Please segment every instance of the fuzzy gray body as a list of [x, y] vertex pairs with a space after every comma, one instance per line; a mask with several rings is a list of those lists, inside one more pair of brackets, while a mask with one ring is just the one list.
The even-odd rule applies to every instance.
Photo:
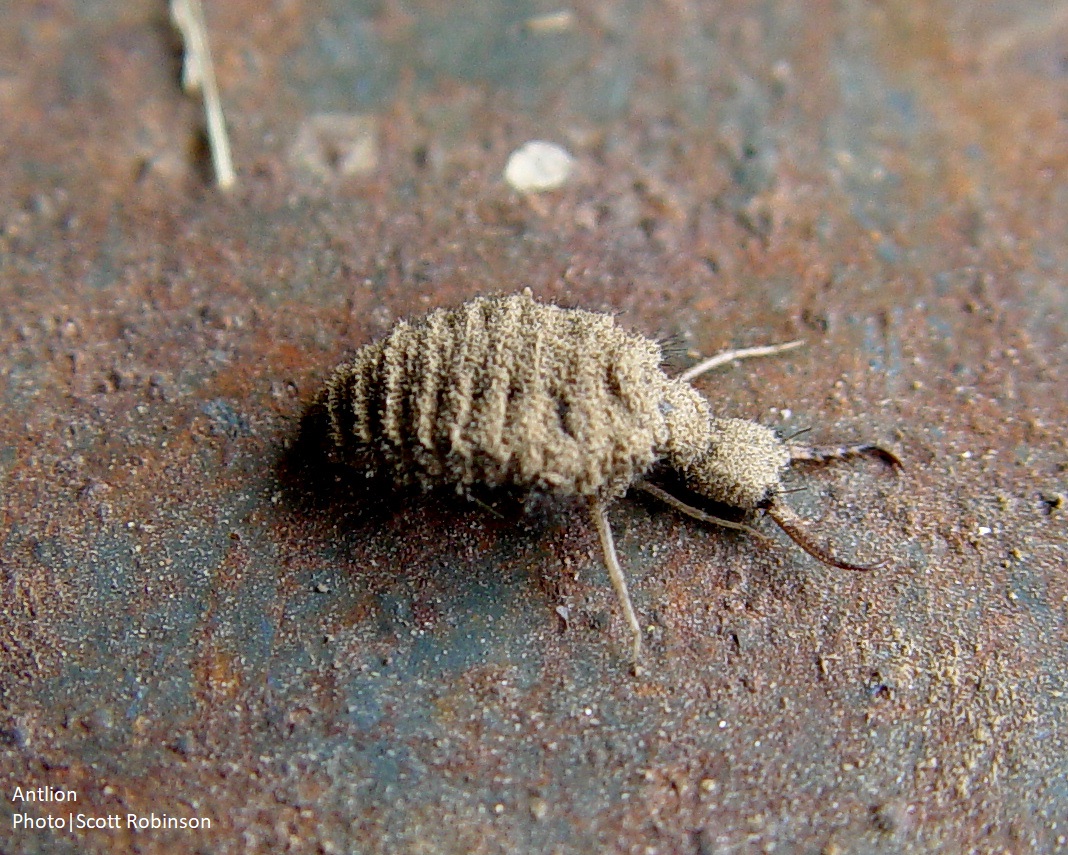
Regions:
[[620, 495], [661, 456], [679, 453], [677, 436], [707, 432], [708, 414], [704, 400], [686, 383], [668, 378], [660, 368], [661, 354], [657, 343], [618, 328], [612, 316], [538, 303], [527, 294], [477, 298], [455, 309], [434, 311], [417, 323], [399, 322], [384, 339], [360, 349], [352, 360], [335, 368], [322, 395], [336, 446], [371, 469], [385, 468], [400, 482], [418, 482], [427, 485], [508, 485], [570, 495], [610, 498]]
[[512, 296], [476, 298], [454, 309], [436, 310], [417, 322], [399, 322], [385, 338], [363, 348], [333, 371], [319, 399], [328, 415], [331, 439], [344, 457], [371, 474], [385, 470], [398, 482], [456, 486], [460, 491], [473, 484], [513, 487], [607, 500], [620, 496], [661, 458], [710, 499], [750, 510], [775, 492], [790, 454], [771, 430], [750, 421], [711, 417], [706, 401], [686, 382], [663, 373], [658, 343], [618, 328], [610, 315], [538, 303], [526, 292]]

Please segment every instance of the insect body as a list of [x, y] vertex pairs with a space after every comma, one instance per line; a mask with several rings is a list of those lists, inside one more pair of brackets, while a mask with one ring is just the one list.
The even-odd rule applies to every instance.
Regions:
[[793, 460], [823, 460], [871, 452], [897, 463], [889, 453], [869, 445], [823, 450], [784, 443], [771, 429], [750, 421], [712, 416], [707, 401], [688, 383], [695, 375], [730, 359], [776, 352], [796, 344], [727, 352], [674, 379], [663, 372], [659, 344], [617, 327], [610, 315], [539, 303], [527, 291], [518, 295], [475, 298], [453, 310], [436, 310], [415, 323], [401, 321], [381, 340], [366, 346], [333, 371], [316, 403], [325, 410], [330, 439], [343, 458], [372, 475], [384, 471], [398, 483], [417, 483], [425, 487], [451, 485], [461, 492], [473, 485], [506, 486], [586, 499], [599, 535], [609, 573], [632, 634], [635, 664], [640, 654], [641, 632], [616, 554], [605, 507], [632, 487], [643, 489], [680, 511], [708, 522], [761, 535], [745, 525], [706, 515], [644, 479], [655, 463], [667, 465], [692, 490], [713, 501], [746, 511], [763, 509], [804, 549], [827, 564], [852, 569], [865, 569], [837, 559], [807, 539], [797, 517], [777, 501], [783, 473]]

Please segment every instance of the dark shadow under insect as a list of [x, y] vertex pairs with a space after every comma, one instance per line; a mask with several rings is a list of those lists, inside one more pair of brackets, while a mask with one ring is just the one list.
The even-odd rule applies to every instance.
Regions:
[[321, 427], [321, 440], [330, 457], [374, 478], [385, 476], [398, 486], [451, 487], [468, 496], [476, 486], [585, 499], [598, 534], [609, 574], [632, 636], [632, 656], [637, 667], [642, 635], [619, 563], [607, 514], [608, 505], [634, 487], [701, 521], [765, 537], [747, 524], [709, 515], [646, 479], [654, 467], [668, 470], [692, 493], [745, 514], [764, 512], [804, 550], [825, 564], [852, 570], [870, 569], [838, 558], [808, 533], [802, 520], [782, 502], [782, 475], [793, 462], [828, 462], [866, 453], [899, 467], [896, 456], [871, 444], [822, 448], [782, 441], [772, 429], [748, 420], [716, 417], [689, 381], [716, 367], [737, 359], [775, 354], [800, 346], [800, 342], [730, 351], [711, 358], [673, 378], [664, 373], [658, 343], [619, 328], [611, 315], [538, 303], [528, 290], [516, 295], [476, 298], [455, 309], [435, 311], [415, 322], [399, 322], [383, 339], [366, 346], [334, 370], [309, 412]]

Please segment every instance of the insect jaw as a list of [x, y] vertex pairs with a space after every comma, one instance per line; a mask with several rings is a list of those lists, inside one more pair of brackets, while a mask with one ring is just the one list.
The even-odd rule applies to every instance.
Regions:
[[900, 470], [904, 468], [902, 461], [892, 452], [876, 444], [868, 443], [840, 446], [808, 446], [797, 444], [787, 443], [791, 463], [804, 462], [825, 463], [835, 460], [841, 460], [858, 456], [866, 456], [873, 457], [878, 459], [894, 470]]
[[769, 499], [762, 507], [765, 513], [804, 551], [817, 560], [826, 565], [846, 570], [857, 571], [868, 571], [878, 569], [887, 563], [885, 559], [871, 564], [859, 564], [839, 559], [827, 547], [812, 540], [806, 529], [807, 522], [786, 505], [778, 503], [773, 499]]
[[[838, 559], [830, 549], [814, 541], [807, 531], [807, 523], [787, 506], [775, 500], [785, 491], [775, 490], [759, 506], [801, 549], [824, 564], [846, 570], [863, 571], [878, 569], [887, 563], [885, 559], [871, 564], [863, 565]], [[789, 464], [810, 462], [819, 464], [861, 456], [875, 457], [895, 471], [903, 468], [903, 463], [896, 455], [878, 445], [870, 443], [836, 446], [809, 446], [791, 443], [784, 443], [788, 453]]]

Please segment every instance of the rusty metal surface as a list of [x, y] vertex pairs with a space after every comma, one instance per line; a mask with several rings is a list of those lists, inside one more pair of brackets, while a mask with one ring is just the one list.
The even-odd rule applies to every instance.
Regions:
[[[178, 89], [179, 48], [159, 4], [70, 1], [0, 8], [0, 452], [3, 604], [0, 626], [0, 852], [1048, 852], [1068, 850], [1068, 576], [1066, 572], [1068, 163], [1063, 3], [581, 3], [559, 8], [532, 2], [215, 4], [207, 12], [240, 178], [235, 193], [213, 191], [197, 138], [201, 108]], [[829, 441], [880, 440], [902, 455], [902, 475], [868, 461], [800, 471], [791, 504], [851, 555], [892, 559], [868, 575], [823, 568], [779, 537], [772, 547], [710, 529], [632, 497], [610, 513], [646, 636], [646, 677], [627, 674], [627, 639], [590, 525], [567, 506], [496, 515], [448, 496], [383, 498], [336, 484], [298, 454], [301, 413], [329, 367], [402, 316], [528, 285], [540, 298], [619, 312], [622, 323], [701, 352], [802, 336], [805, 350], [727, 369], [699, 382], [718, 410]], [[500, 178], [509, 153], [531, 137], [564, 143], [580, 167], [566, 188], [526, 200]], [[13, 828], [15, 815], [58, 820], [70, 813], [119, 818], [120, 828], [72, 832]], [[210, 818], [210, 830], [127, 830], [128, 814]], [[12, 802], [16, 787], [73, 788], [78, 804]]]

